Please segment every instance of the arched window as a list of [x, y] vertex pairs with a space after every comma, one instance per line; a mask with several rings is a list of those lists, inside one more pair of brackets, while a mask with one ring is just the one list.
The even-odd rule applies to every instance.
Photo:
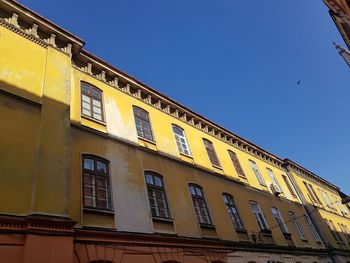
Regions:
[[305, 234], [304, 233], [300, 225], [299, 224], [299, 223], [296, 216], [295, 215], [292, 211], [288, 211], [290, 220], [294, 225], [299, 235], [299, 236], [302, 240], [306, 240]]
[[212, 142], [204, 138], [203, 139], [203, 140], [205, 147], [206, 150], [209, 158], [212, 165], [220, 167], [221, 166], [217, 156]]
[[93, 86], [82, 81], [81, 86], [81, 112], [83, 116], [91, 117], [92, 118], [99, 121], [104, 121], [103, 110], [102, 91], [101, 91]]
[[250, 204], [253, 214], [254, 215], [259, 226], [261, 230], [268, 230], [268, 226], [266, 222], [265, 218], [261, 210], [259, 205], [255, 202], [251, 201]]
[[250, 165], [257, 179], [260, 184], [261, 185], [266, 186], [266, 183], [258, 168], [257, 164], [252, 160], [249, 160]]
[[189, 189], [192, 199], [198, 221], [201, 224], [206, 224], [211, 225], [212, 223], [209, 213], [202, 189], [199, 185], [191, 184], [189, 184]]
[[[321, 239], [315, 227], [310, 218], [306, 215], [304, 215], [304, 218], [307, 225], [315, 241], [320, 242], [321, 242]], [[342, 241], [340, 237], [339, 235], [339, 239]], [[330, 222], [333, 224], [333, 223], [331, 220]], [[335, 232], [338, 234], [336, 230]], [[333, 226], [334, 228], [334, 225]]]
[[232, 195], [225, 193], [223, 195], [224, 202], [226, 206], [228, 213], [230, 217], [231, 221], [236, 229], [244, 230], [244, 226], [240, 217], [237, 209], [233, 199]]
[[137, 132], [138, 136], [145, 139], [153, 141], [154, 140], [152, 132], [151, 125], [148, 112], [138, 107], [134, 106], [133, 105], [133, 110], [135, 121]]
[[283, 234], [288, 234], [289, 232], [287, 226], [286, 226], [282, 217], [278, 208], [274, 207], [271, 207], [271, 210], [272, 214], [276, 221], [280, 229]]
[[145, 180], [146, 182], [149, 201], [150, 206], [152, 215], [153, 217], [170, 218], [170, 215], [167, 202], [162, 176], [152, 172], [145, 172]]
[[97, 156], [91, 155], [82, 155], [83, 167], [83, 200], [85, 208], [91, 208], [105, 210], [112, 210], [111, 193], [110, 187], [109, 170], [109, 162], [102, 158]]
[[190, 155], [190, 151], [187, 140], [185, 134], [184, 130], [178, 126], [173, 124], [172, 127], [176, 142], [179, 152], [188, 155]]

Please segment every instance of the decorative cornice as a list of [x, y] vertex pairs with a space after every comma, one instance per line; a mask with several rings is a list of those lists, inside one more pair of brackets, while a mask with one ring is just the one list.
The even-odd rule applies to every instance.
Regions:
[[81, 49], [84, 44], [84, 42], [78, 38], [49, 21], [40, 16], [31, 10], [14, 1], [0, 0], [0, 25], [25, 38], [45, 48], [50, 46], [68, 55], [72, 55], [73, 48], [77, 51]]
[[86, 242], [117, 243], [125, 245], [129, 244], [138, 245], [147, 245], [147, 246], [164, 244], [176, 246], [178, 245], [182, 246], [193, 247], [208, 248], [225, 249], [225, 246], [223, 242], [219, 240], [214, 240], [198, 238], [193, 238], [181, 237], [174, 235], [147, 234], [137, 233], [119, 232], [114, 230], [88, 229], [75, 229], [74, 238], [75, 242]]
[[337, 192], [338, 194], [340, 190], [340, 188], [336, 186], [324, 179], [313, 173], [305, 168], [294, 162], [288, 159], [285, 159], [284, 161], [286, 166], [293, 171], [304, 177], [312, 180], [331, 189], [332, 190]]
[[0, 215], [0, 232], [14, 232], [33, 233], [38, 234], [61, 235], [73, 235], [73, 228], [76, 223], [70, 219], [50, 216], [38, 215], [31, 215], [24, 217], [4, 215]]

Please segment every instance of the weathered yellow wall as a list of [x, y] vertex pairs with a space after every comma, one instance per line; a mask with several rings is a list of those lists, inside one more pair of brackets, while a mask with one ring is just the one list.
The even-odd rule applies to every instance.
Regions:
[[[344, 245], [341, 245], [336, 242], [323, 219], [330, 220], [334, 223], [335, 227], [342, 237], [346, 246], [349, 247], [348, 241], [344, 235], [343, 231], [339, 228], [338, 223], [341, 223], [345, 225], [349, 228], [350, 224], [350, 220], [349, 213], [345, 218], [335, 203], [336, 200], [341, 201], [339, 194], [333, 189], [299, 174], [295, 172], [291, 173], [306, 200], [308, 204], [309, 209], [315, 218], [318, 225], [320, 229], [324, 234], [327, 238], [327, 242], [329, 242], [333, 247], [344, 248]], [[304, 181], [312, 185], [322, 205], [314, 204], [310, 197], [306, 188], [303, 183]], [[327, 205], [322, 196], [319, 192], [319, 189], [325, 191], [328, 195], [335, 209], [335, 210], [330, 209]], [[334, 201], [333, 197], [337, 198], [335, 200]], [[342, 204], [339, 205], [343, 206]]]
[[69, 110], [71, 79], [71, 57], [51, 47], [43, 47], [3, 27], [0, 27], [0, 88], [2, 92], [0, 108], [2, 123], [0, 147], [1, 158], [0, 165], [1, 182], [0, 187], [0, 211], [17, 214], [40, 213], [47, 213], [61, 215], [67, 215], [68, 192], [68, 186], [70, 166], [70, 129]]
[[[73, 196], [70, 209], [73, 220], [77, 220], [79, 225], [86, 225], [81, 215], [82, 208], [81, 193], [81, 155], [85, 153], [98, 155], [110, 161], [110, 172], [115, 214], [115, 226], [107, 225], [122, 231], [130, 231], [152, 233], [156, 230], [153, 225], [148, 202], [146, 187], [144, 179], [144, 171], [150, 170], [162, 174], [170, 210], [174, 220], [176, 233], [181, 236], [203, 237], [203, 235], [197, 221], [192, 202], [188, 189], [188, 183], [195, 183], [202, 186], [212, 220], [219, 238], [226, 240], [237, 240], [237, 236], [230, 220], [221, 193], [226, 192], [233, 195], [244, 224], [249, 234], [253, 232], [259, 232], [259, 228], [253, 216], [248, 201], [253, 200], [259, 203], [272, 230], [274, 238], [277, 244], [286, 245], [285, 239], [271, 214], [271, 207], [274, 206], [279, 208], [283, 218], [287, 223], [288, 228], [291, 233], [296, 246], [303, 247], [310, 245], [314, 247], [320, 247], [314, 241], [304, 221], [300, 219], [300, 223], [309, 241], [308, 245], [300, 239], [292, 223], [287, 222], [289, 218], [288, 211], [293, 211], [298, 217], [306, 213], [299, 203], [291, 202], [286, 199], [276, 198], [269, 193], [249, 188], [243, 184], [223, 179], [220, 175], [214, 175], [198, 169], [194, 169], [190, 166], [159, 155], [157, 153], [143, 150], [136, 146], [132, 147], [125, 143], [92, 134], [79, 128], [73, 128], [72, 176], [72, 183], [71, 196]], [[109, 215], [101, 215], [95, 214], [95, 226], [104, 227], [106, 223], [105, 218]], [[83, 214], [88, 214], [87, 210]]]
[[[0, 27], [0, 66], [1, 64], [0, 73], [0, 80], [6, 84], [1, 84], [1, 89], [6, 90], [10, 92], [40, 103], [42, 97], [42, 93], [46, 60], [46, 49], [14, 33], [3, 27]], [[16, 87], [17, 89], [11, 88]]]
[[32, 189], [37, 148], [37, 139], [40, 121], [40, 105], [35, 105], [9, 96], [9, 94], [15, 94], [32, 101], [40, 103], [42, 91], [46, 53], [45, 49], [0, 26], [0, 89], [6, 93], [0, 93], [1, 138], [0, 136], [0, 173], [1, 177], [0, 190], [0, 212], [5, 213], [25, 214], [30, 211], [32, 198]]
[[[130, 142], [141, 145], [147, 144], [137, 136], [132, 107], [134, 105], [142, 108], [149, 113], [156, 146], [150, 145], [149, 147], [159, 152], [185, 162], [193, 163], [196, 167], [201, 167], [210, 171], [225, 175], [247, 183], [252, 186], [265, 191], [270, 192], [269, 186], [272, 182], [267, 172], [266, 168], [273, 170], [287, 198], [299, 202], [296, 198], [292, 197], [281, 176], [285, 171], [261, 160], [228, 144], [193, 127], [161, 111], [94, 78], [87, 74], [75, 69], [74, 72], [74, 85], [72, 89], [72, 106], [71, 117], [73, 122], [89, 127]], [[102, 90], [103, 94], [104, 111], [106, 120], [104, 125], [87, 119], [81, 116], [80, 109], [81, 105], [80, 96], [80, 85], [81, 81], [89, 83]], [[192, 158], [185, 157], [178, 152], [172, 129], [172, 124], [175, 124], [184, 129], [190, 149], [192, 154]], [[223, 170], [212, 167], [203, 143], [202, 137], [212, 141]], [[242, 167], [246, 175], [247, 180], [240, 178], [237, 174], [228, 153], [228, 150], [234, 151], [239, 159]], [[258, 182], [254, 173], [249, 164], [249, 159], [254, 160], [257, 164], [262, 175], [267, 183], [267, 187], [261, 186]]]

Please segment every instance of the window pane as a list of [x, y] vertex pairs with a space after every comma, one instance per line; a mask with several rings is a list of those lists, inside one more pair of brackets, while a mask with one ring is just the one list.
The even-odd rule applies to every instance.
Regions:
[[90, 105], [91, 104], [91, 100], [90, 97], [84, 94], [82, 94], [82, 98], [83, 102], [84, 102]]
[[183, 131], [179, 128], [177, 126], [173, 126], [173, 129], [174, 133], [180, 135], [178, 136], [183, 136]]
[[92, 159], [84, 159], [84, 169], [93, 170], [94, 170], [94, 160]]
[[92, 89], [92, 95], [94, 98], [101, 99], [102, 98], [101, 93], [101, 92], [95, 89]]
[[97, 167], [97, 171], [102, 173], [107, 174], [107, 168], [106, 164], [99, 161], [98, 160], [96, 165]]
[[83, 108], [82, 110], [82, 114], [88, 116], [90, 116], [91, 118], [92, 115], [90, 110], [86, 109]]
[[162, 181], [158, 176], [154, 176], [155, 185], [160, 186], [162, 186]]
[[90, 93], [90, 87], [88, 85], [84, 84], [82, 84], [81, 87], [83, 92], [88, 93]]
[[84, 199], [84, 205], [90, 207], [94, 206], [93, 205], [93, 202], [91, 197], [87, 196], [85, 196]]
[[153, 176], [150, 174], [146, 174], [146, 183], [149, 184], [154, 184], [153, 180]]

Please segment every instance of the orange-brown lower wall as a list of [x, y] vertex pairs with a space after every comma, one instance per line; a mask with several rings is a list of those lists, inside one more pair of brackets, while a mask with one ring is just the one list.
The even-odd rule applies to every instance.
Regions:
[[[239, 251], [232, 249], [227, 249], [213, 246], [213, 242], [208, 245], [198, 240], [198, 245], [194, 242], [189, 243], [187, 239], [183, 239], [183, 246], [179, 243], [174, 245], [174, 241], [170, 237], [170, 242], [161, 243], [159, 239], [150, 237], [145, 238], [137, 234], [130, 234], [131, 238], [117, 234], [120, 241], [113, 240], [112, 236], [107, 232], [103, 231], [102, 236], [97, 237], [95, 232], [89, 232], [79, 233], [79, 231], [70, 235], [59, 233], [24, 233], [20, 234], [10, 233], [0, 233], [0, 263], [165, 263], [245, 263], [249, 262], [262, 263], [272, 262], [291, 263], [301, 262], [304, 263], [327, 263], [332, 262], [326, 255], [303, 255], [299, 253], [282, 254], [274, 252], [262, 251]], [[335, 262], [348, 262], [340, 260]], [[99, 242], [96, 238], [100, 238]]]

